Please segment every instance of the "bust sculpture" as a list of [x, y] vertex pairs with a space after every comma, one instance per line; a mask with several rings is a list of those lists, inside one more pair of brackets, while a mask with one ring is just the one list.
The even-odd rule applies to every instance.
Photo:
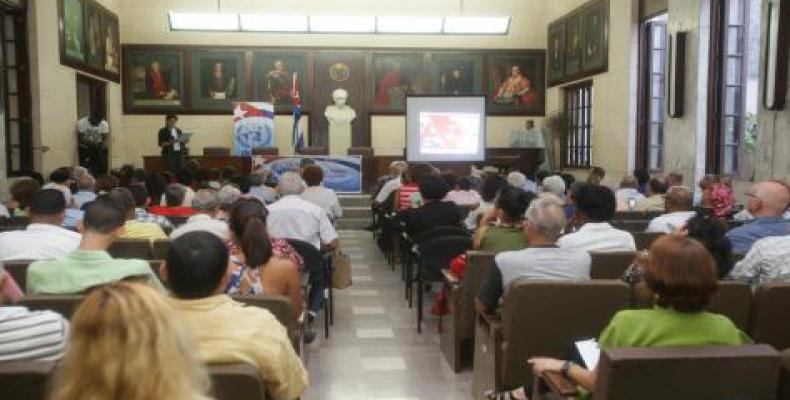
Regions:
[[356, 113], [354, 109], [347, 105], [348, 93], [345, 89], [337, 89], [332, 92], [333, 104], [326, 107], [324, 114], [329, 123], [329, 153], [335, 155], [345, 155], [351, 144], [351, 124], [356, 118]]

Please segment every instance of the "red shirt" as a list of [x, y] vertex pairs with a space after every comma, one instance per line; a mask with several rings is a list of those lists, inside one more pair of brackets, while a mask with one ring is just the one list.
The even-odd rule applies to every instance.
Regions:
[[188, 217], [197, 213], [193, 208], [189, 207], [175, 207], [157, 206], [153, 206], [149, 208], [148, 212], [152, 214], [164, 216], [173, 216]]
[[411, 197], [413, 194], [419, 191], [419, 188], [417, 184], [412, 183], [410, 184], [402, 185], [399, 190], [398, 207], [397, 209], [400, 210], [412, 208]]

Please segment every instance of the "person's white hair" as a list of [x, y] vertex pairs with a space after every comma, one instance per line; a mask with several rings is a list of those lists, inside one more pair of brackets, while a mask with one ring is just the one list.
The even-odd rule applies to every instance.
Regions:
[[84, 172], [80, 176], [77, 182], [77, 186], [79, 190], [88, 191], [94, 191], [96, 182], [94, 177], [90, 173]]
[[515, 171], [509, 173], [506, 178], [509, 185], [517, 188], [524, 189], [527, 181], [526, 176], [520, 172]]
[[541, 195], [532, 202], [526, 213], [526, 221], [544, 238], [551, 241], [556, 241], [561, 235], [566, 225], [566, 218], [562, 202], [557, 196], [547, 193]]
[[220, 203], [220, 200], [217, 192], [211, 189], [201, 189], [196, 192], [192, 202], [192, 208], [198, 211], [210, 213], [216, 210]]
[[390, 163], [389, 168], [390, 172], [395, 174], [398, 175], [402, 174], [408, 167], [408, 163], [405, 161], [401, 160], [397, 160]]
[[301, 194], [304, 190], [304, 185], [303, 181], [301, 177], [297, 172], [287, 171], [282, 174], [279, 179], [278, 184], [278, 190], [281, 196], [292, 195], [297, 195]]
[[228, 207], [234, 203], [240, 198], [242, 194], [240, 190], [234, 186], [230, 185], [225, 185], [217, 192], [217, 196], [221, 207]]
[[552, 175], [543, 179], [542, 185], [542, 189], [544, 193], [551, 193], [562, 199], [566, 191], [565, 181], [560, 176], [556, 175]]

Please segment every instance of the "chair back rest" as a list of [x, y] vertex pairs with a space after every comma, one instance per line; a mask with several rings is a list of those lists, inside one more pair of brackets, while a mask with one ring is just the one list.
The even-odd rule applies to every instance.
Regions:
[[323, 259], [322, 254], [316, 247], [309, 243], [296, 239], [285, 239], [303, 259], [306, 272], [307, 271], [320, 271], [323, 265], [322, 263]]
[[13, 361], [11, 362], [0, 362], [0, 387], [3, 399], [44, 400], [47, 398], [49, 380], [55, 368], [55, 361]]
[[35, 260], [14, 260], [10, 261], [3, 261], [2, 264], [4, 269], [11, 275], [14, 280], [23, 291], [26, 290], [26, 279], [27, 273], [29, 266]]
[[782, 365], [779, 381], [778, 400], [790, 400], [790, 349], [786, 349], [781, 353]]
[[166, 216], [167, 220], [176, 228], [177, 228], [186, 223], [189, 217], [185, 216], [181, 216], [171, 215], [170, 216]]
[[637, 250], [645, 250], [649, 248], [655, 240], [664, 235], [664, 233], [646, 232], [637, 232], [633, 234]]
[[276, 147], [253, 147], [251, 151], [252, 155], [278, 155], [280, 150]]
[[260, 372], [253, 365], [238, 363], [236, 364], [212, 364], [208, 365], [208, 370], [212, 383], [213, 398], [220, 400], [266, 400], [266, 394], [264, 382]]
[[156, 260], [165, 260], [170, 246], [170, 239], [159, 239], [152, 242], [152, 255], [151, 259]]
[[767, 283], [759, 285], [755, 293], [749, 332], [756, 343], [763, 343], [772, 345], [775, 349], [785, 349], [790, 348], [790, 283]]
[[152, 259], [152, 254], [151, 241], [147, 239], [120, 239], [112, 244], [108, 250], [108, 253], [114, 258], [137, 259]]
[[50, 310], [59, 313], [65, 318], [70, 319], [83, 300], [85, 296], [81, 295], [27, 295], [21, 300], [20, 304], [32, 311]]
[[629, 308], [630, 300], [629, 286], [619, 281], [601, 280], [584, 282], [532, 280], [527, 278], [520, 278], [512, 283], [506, 292], [502, 316], [502, 331], [505, 349], [503, 353], [502, 380], [504, 387], [515, 387], [532, 377], [531, 368], [525, 363], [526, 359], [535, 356], [544, 356], [565, 359], [571, 346], [575, 341], [598, 337], [600, 333], [608, 324], [616, 312]]
[[471, 234], [463, 228], [456, 226], [451, 226], [448, 225], [444, 226], [439, 226], [429, 230], [421, 232], [413, 236], [412, 238], [415, 244], [420, 245], [425, 244], [432, 240], [443, 237], [454, 236], [462, 236], [471, 237]]
[[297, 329], [297, 320], [298, 316], [295, 315], [291, 304], [289, 298], [281, 295], [242, 295], [238, 296], [233, 296], [233, 299], [248, 306], [262, 307], [272, 313], [283, 326], [290, 331]]
[[422, 280], [438, 281], [442, 280], [441, 269], [447, 269], [451, 260], [459, 255], [464, 253], [472, 248], [472, 238], [468, 236], [444, 236], [431, 240], [420, 246], [420, 251], [422, 255], [419, 268], [419, 274]]
[[614, 220], [627, 221], [638, 221], [651, 220], [656, 217], [661, 215], [665, 212], [659, 211], [619, 211], [615, 213]]
[[741, 346], [678, 347], [650, 348], [615, 348], [603, 350], [599, 361], [595, 393], [595, 400], [629, 400], [634, 399], [655, 400], [662, 399], [685, 400], [712, 399], [741, 399], [762, 400], [775, 399], [780, 368], [780, 355], [768, 345], [747, 345]]
[[590, 274], [592, 279], [619, 279], [634, 260], [636, 256], [636, 252], [630, 251], [621, 251], [617, 252], [591, 252], [591, 265]]
[[205, 147], [203, 150], [203, 155], [206, 156], [230, 156], [231, 152], [230, 148], [226, 147]]
[[480, 288], [493, 268], [496, 268], [494, 260], [495, 255], [493, 252], [471, 251], [467, 251], [467, 263], [463, 278], [460, 282], [460, 300], [457, 315], [459, 319], [459, 335], [463, 338], [473, 338], [475, 317], [474, 299], [478, 294]]
[[614, 220], [610, 223], [613, 227], [634, 233], [640, 232], [644, 232], [647, 228], [651, 220]]

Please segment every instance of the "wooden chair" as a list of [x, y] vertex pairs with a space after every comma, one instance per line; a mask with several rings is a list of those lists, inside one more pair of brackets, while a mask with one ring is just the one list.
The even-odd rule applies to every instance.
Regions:
[[249, 306], [261, 307], [271, 312], [286, 329], [297, 353], [302, 354], [302, 340], [303, 328], [298, 320], [299, 316], [294, 314], [294, 311], [289, 299], [287, 297], [278, 295], [265, 295], [261, 296], [245, 295], [232, 297], [236, 300]]
[[664, 235], [664, 233], [656, 233], [638, 232], [633, 234], [637, 250], [647, 250], [654, 241], [660, 237]]
[[449, 313], [440, 317], [440, 347], [445, 358], [456, 373], [460, 372], [465, 367], [471, 365], [474, 346], [474, 327], [475, 315], [474, 300], [478, 293], [481, 285], [495, 266], [493, 252], [467, 251], [467, 263], [463, 279], [459, 279], [448, 270], [444, 270], [445, 276], [445, 284], [449, 299]]
[[790, 348], [790, 283], [766, 283], [759, 286], [755, 292], [751, 318], [748, 332], [755, 342], [769, 344], [778, 349], [785, 349]]
[[160, 239], [153, 241], [152, 246], [152, 259], [157, 260], [165, 260], [170, 246], [170, 239]]
[[212, 387], [213, 397], [218, 400], [263, 400], [267, 399], [265, 385], [260, 371], [250, 364], [235, 363], [233, 364], [212, 364], [208, 365], [208, 370], [212, 383]]
[[614, 220], [627, 221], [649, 221], [665, 212], [659, 211], [619, 211], [615, 213]]
[[459, 255], [472, 248], [472, 238], [468, 236], [442, 236], [428, 242], [420, 247], [421, 255], [417, 265], [418, 267], [415, 276], [415, 280], [417, 292], [417, 332], [421, 333], [423, 317], [423, 302], [425, 291], [424, 285], [430, 282], [441, 282], [445, 279], [441, 271], [448, 268], [451, 260]]
[[15, 361], [11, 362], [0, 362], [0, 391], [3, 399], [36, 400], [45, 400], [49, 391], [49, 382], [56, 365], [56, 361]]
[[491, 389], [499, 391], [517, 388], [530, 380], [532, 375], [531, 369], [524, 361], [530, 357], [541, 356], [564, 358], [573, 342], [581, 339], [596, 338], [607, 325], [616, 312], [630, 307], [629, 286], [619, 281], [600, 280], [585, 282], [546, 281], [521, 278], [510, 284], [501, 312], [501, 319], [481, 314], [476, 321], [473, 388], [475, 399], [482, 398], [485, 391]]
[[620, 252], [591, 252], [591, 267], [590, 271], [591, 279], [619, 279], [630, 265], [632, 264], [637, 253], [630, 251], [624, 251]]
[[26, 282], [27, 278], [27, 271], [31, 263], [35, 261], [31, 260], [13, 260], [11, 261], [6, 261], [2, 262], [3, 267], [12, 277], [17, 283], [20, 288], [25, 291], [27, 286]]
[[21, 300], [20, 304], [26, 307], [30, 310], [49, 310], [54, 311], [60, 314], [65, 318], [70, 319], [84, 298], [84, 295], [27, 295]]
[[137, 259], [152, 259], [152, 254], [151, 241], [147, 239], [121, 239], [112, 244], [108, 250], [108, 253], [114, 258]]
[[[651, 348], [615, 348], [603, 350], [597, 368], [597, 379], [594, 392], [594, 400], [660, 400], [738, 399], [767, 400], [776, 398], [781, 364], [780, 354], [768, 345], [747, 345], [741, 346], [677, 347]], [[538, 379], [532, 399], [575, 399], [579, 398], [574, 384], [555, 373], [548, 373]], [[546, 387], [556, 396], [548, 397], [541, 393]]]

